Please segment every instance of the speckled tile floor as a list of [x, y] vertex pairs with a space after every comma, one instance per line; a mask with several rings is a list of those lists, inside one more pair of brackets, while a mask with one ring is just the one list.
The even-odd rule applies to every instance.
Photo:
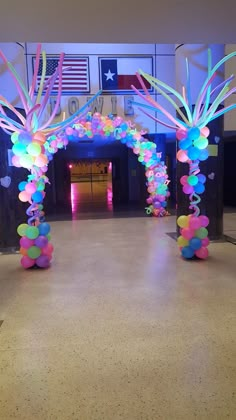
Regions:
[[236, 419], [236, 246], [229, 243], [215, 243], [210, 246], [211, 256], [208, 261], [181, 261], [175, 241], [164, 233], [175, 230], [175, 217], [162, 219], [140, 218], [70, 221], [52, 223], [55, 256], [52, 268], [46, 271], [35, 270], [25, 271], [19, 268], [19, 257], [15, 255], [0, 256], [0, 320], [5, 320], [0, 328], [0, 419], [35, 420], [173, 420], [213, 420]]

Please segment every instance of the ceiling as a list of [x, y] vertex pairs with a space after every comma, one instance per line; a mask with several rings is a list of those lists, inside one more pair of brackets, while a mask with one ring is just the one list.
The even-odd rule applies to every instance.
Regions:
[[10, 0], [1, 2], [0, 24], [1, 42], [10, 42], [14, 41], [25, 42], [42, 42], [119, 43], [207, 43], [236, 43], [235, 0], [225, 0], [219, 3], [212, 0], [198, 0], [194, 1], [188, 0], [145, 0], [145, 2], [131, 0], [119, 1], [115, 0], [83, 1], [69, 0], [65, 1], [51, 0], [40, 0], [36, 2], [31, 0]]

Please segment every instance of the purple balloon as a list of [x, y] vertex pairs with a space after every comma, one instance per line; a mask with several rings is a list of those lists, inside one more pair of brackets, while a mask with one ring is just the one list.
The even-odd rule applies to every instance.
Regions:
[[161, 207], [161, 203], [158, 201], [157, 201], [153, 202], [154, 209], [155, 207], [156, 209]]
[[48, 243], [48, 238], [45, 236], [39, 235], [41, 236], [38, 236], [35, 240], [35, 245], [40, 248], [44, 248]]
[[24, 236], [22, 238], [21, 236], [20, 243], [21, 247], [27, 249], [34, 245], [34, 240], [32, 239], [27, 238], [29, 237]]
[[41, 268], [45, 268], [49, 267], [50, 263], [50, 261], [48, 257], [49, 256], [43, 255], [39, 256], [36, 260], [36, 265]]

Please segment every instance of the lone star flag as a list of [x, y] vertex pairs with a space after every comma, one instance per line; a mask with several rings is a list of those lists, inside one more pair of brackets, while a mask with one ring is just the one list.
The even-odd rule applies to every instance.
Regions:
[[[89, 58], [87, 57], [65, 55], [63, 63], [62, 86], [62, 95], [67, 95], [83, 93], [89, 93], [90, 89], [89, 82]], [[45, 83], [48, 79], [48, 78], [54, 74], [58, 66], [59, 60], [59, 55], [55, 56], [47, 56], [46, 70], [46, 74]], [[37, 91], [39, 86], [41, 78], [42, 70], [42, 59], [40, 59], [38, 74], [37, 79]], [[57, 78], [54, 84], [52, 94], [57, 94], [59, 86], [59, 78]], [[35, 66], [35, 57], [33, 57], [33, 71]]]
[[[121, 57], [117, 58], [99, 58], [100, 68], [100, 86], [104, 93], [109, 93], [113, 92], [120, 93], [128, 92], [132, 91], [131, 86], [132, 84], [139, 88], [141, 87], [136, 75], [136, 72], [140, 69], [149, 74], [153, 75], [153, 57]], [[151, 85], [143, 78], [146, 87], [151, 92]]]

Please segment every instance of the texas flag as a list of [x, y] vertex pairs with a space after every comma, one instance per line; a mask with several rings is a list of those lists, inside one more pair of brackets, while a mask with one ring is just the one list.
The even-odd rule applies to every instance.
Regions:
[[[140, 69], [149, 74], [153, 75], [153, 57], [120, 57], [118, 58], [100, 58], [100, 86], [104, 93], [109, 93], [114, 92], [118, 93], [131, 92], [132, 90], [131, 85], [135, 85], [139, 90], [141, 87], [136, 75], [136, 72]], [[151, 92], [151, 87], [149, 83], [143, 78], [146, 88]]]

